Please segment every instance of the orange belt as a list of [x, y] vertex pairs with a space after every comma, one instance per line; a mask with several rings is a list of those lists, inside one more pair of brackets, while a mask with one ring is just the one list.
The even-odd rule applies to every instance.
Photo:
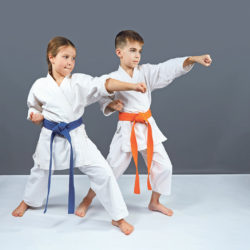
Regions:
[[130, 141], [131, 143], [131, 149], [136, 168], [136, 176], [135, 180], [134, 193], [139, 194], [140, 194], [139, 174], [138, 171], [138, 149], [136, 137], [134, 128], [136, 123], [143, 123], [147, 125], [148, 126], [147, 147], [147, 164], [148, 172], [147, 185], [149, 190], [152, 190], [150, 183], [149, 177], [152, 160], [153, 154], [153, 144], [152, 129], [150, 124], [148, 120], [152, 115], [151, 116], [151, 112], [150, 108], [147, 112], [143, 113], [130, 113], [120, 112], [119, 115], [119, 120], [122, 121], [129, 121], [133, 122], [131, 133]]

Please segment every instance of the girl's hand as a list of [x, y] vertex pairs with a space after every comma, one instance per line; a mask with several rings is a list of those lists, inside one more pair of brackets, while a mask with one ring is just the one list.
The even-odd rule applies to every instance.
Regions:
[[44, 116], [42, 114], [38, 113], [34, 114], [32, 111], [30, 114], [30, 119], [33, 123], [38, 125], [44, 120]]
[[136, 84], [135, 85], [135, 89], [134, 90], [139, 92], [144, 93], [146, 92], [147, 88], [145, 83], [138, 83]]
[[111, 109], [111, 110], [118, 111], [120, 112], [120, 110], [121, 112], [124, 106], [123, 102], [121, 100], [117, 99], [117, 100], [112, 101], [107, 107]]

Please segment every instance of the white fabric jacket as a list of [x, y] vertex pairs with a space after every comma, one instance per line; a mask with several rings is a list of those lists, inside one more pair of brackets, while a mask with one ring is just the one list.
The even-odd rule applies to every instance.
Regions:
[[[143, 93], [131, 91], [115, 92], [114, 97], [103, 97], [99, 102], [102, 112], [107, 116], [113, 113], [107, 106], [113, 99], [120, 99], [124, 105], [123, 112], [134, 113], [145, 112], [151, 107], [151, 92], [157, 89], [165, 87], [171, 83], [176, 78], [190, 71], [193, 66], [193, 64], [183, 68], [183, 62], [189, 57], [183, 57], [179, 58], [175, 58], [156, 65], [148, 64], [141, 65], [134, 69], [132, 78], [120, 65], [117, 71], [110, 73], [111, 78], [132, 83], [137, 83], [142, 82], [146, 83], [147, 87], [146, 93]], [[118, 121], [117, 129], [112, 142], [117, 142], [118, 137], [122, 136], [122, 150], [125, 152], [131, 152], [130, 139], [132, 124], [130, 121]], [[143, 150], [147, 148], [147, 126], [140, 123], [136, 123], [135, 127], [136, 139], [137, 137], [138, 150]], [[149, 121], [152, 127], [152, 131], [154, 144], [161, 143], [167, 139], [162, 133], [158, 127], [153, 117], [149, 117]]]
[[[38, 113], [42, 113], [45, 119], [55, 122], [63, 122], [68, 123], [76, 120], [83, 116], [85, 107], [97, 101], [102, 97], [112, 95], [107, 92], [105, 85], [106, 79], [111, 77], [108, 75], [104, 75], [100, 77], [92, 77], [88, 75], [76, 73], [66, 77], [64, 79], [59, 87], [49, 73], [47, 77], [41, 78], [35, 81], [30, 90], [27, 101], [28, 107], [29, 107], [27, 120], [29, 118], [31, 112]], [[86, 133], [84, 124], [83, 124], [70, 132], [72, 143], [74, 159], [74, 167], [80, 167], [86, 165], [98, 165], [98, 163], [103, 164], [103, 159], [98, 159], [97, 149], [93, 142], [88, 137]], [[53, 159], [52, 170], [69, 169], [70, 153], [70, 144], [65, 138], [57, 135], [54, 139], [53, 146]], [[40, 168], [45, 169], [49, 169], [50, 151], [50, 139], [52, 131], [42, 127], [40, 135], [33, 158]]]

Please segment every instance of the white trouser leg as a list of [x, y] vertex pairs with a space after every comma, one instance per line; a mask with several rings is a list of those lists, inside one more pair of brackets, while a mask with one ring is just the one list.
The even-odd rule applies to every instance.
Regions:
[[97, 197], [106, 210], [109, 214], [113, 220], [119, 220], [124, 218], [128, 215], [128, 211], [120, 190], [115, 177], [110, 166], [103, 157], [103, 164], [100, 166], [84, 166], [79, 168], [80, 171], [86, 174], [89, 178], [91, 187], [95, 192]]
[[33, 207], [38, 207], [42, 206], [46, 198], [48, 187], [48, 178], [49, 172], [48, 170], [40, 169], [35, 163], [34, 166], [31, 170], [26, 185], [23, 199], [26, 204]]
[[[151, 166], [150, 177], [152, 189], [154, 191], [164, 195], [170, 195], [171, 193], [172, 170], [172, 165], [168, 155], [162, 143], [155, 145], [154, 148], [153, 157]], [[146, 164], [147, 166], [147, 150], [142, 150], [141, 153], [143, 157]]]
[[107, 157], [107, 161], [108, 163], [111, 167], [116, 178], [117, 179], [122, 175], [129, 166], [130, 163], [132, 158], [132, 153], [130, 152], [125, 152], [121, 150], [121, 145], [120, 143], [116, 145], [115, 145], [110, 148], [110, 151]]

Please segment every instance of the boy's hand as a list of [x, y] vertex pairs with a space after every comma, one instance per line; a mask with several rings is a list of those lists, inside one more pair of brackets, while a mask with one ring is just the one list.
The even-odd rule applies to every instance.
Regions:
[[38, 125], [44, 120], [44, 116], [43, 115], [39, 113], [35, 114], [32, 112], [30, 114], [30, 119], [33, 123]]
[[138, 83], [134, 85], [135, 87], [135, 89], [134, 90], [139, 92], [144, 93], [146, 92], [147, 88], [145, 83]]
[[119, 100], [115, 100], [110, 103], [107, 107], [111, 109], [111, 110], [120, 111], [118, 112], [122, 111], [124, 105], [122, 101], [118, 99]]
[[204, 55], [196, 56], [192, 56], [191, 59], [193, 62], [200, 63], [202, 65], [207, 67], [211, 65], [212, 61], [211, 57], [209, 56], [211, 55], [206, 54]]

